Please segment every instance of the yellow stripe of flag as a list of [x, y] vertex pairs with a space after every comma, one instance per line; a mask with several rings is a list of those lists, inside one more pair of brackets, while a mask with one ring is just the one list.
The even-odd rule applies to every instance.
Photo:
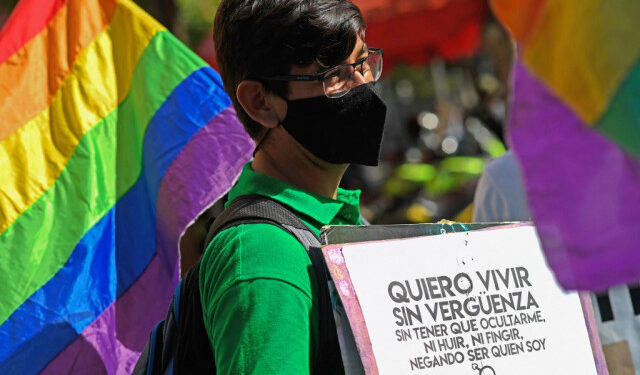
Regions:
[[593, 125], [606, 110], [613, 95], [640, 55], [640, 27], [637, 22], [640, 18], [640, 1], [636, 0], [549, 0], [523, 53], [523, 58], [527, 67], [564, 101], [568, 103], [584, 122]]
[[[127, 95], [134, 68], [146, 45], [156, 32], [165, 28], [136, 7], [127, 7], [119, 4], [110, 25], [81, 53], [66, 80], [52, 101], [50, 106], [0, 143], [0, 180], [3, 184], [3, 193], [0, 197], [0, 234], [53, 184], [71, 156], [83, 135], [122, 102]], [[113, 49], [112, 44], [132, 47]], [[130, 43], [134, 38], [146, 42]]]

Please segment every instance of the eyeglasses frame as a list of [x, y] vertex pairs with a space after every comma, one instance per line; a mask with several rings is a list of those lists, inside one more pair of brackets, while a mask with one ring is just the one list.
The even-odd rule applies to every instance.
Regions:
[[383, 48], [377, 48], [369, 47], [368, 50], [369, 54], [364, 58], [357, 61], [353, 63], [340, 64], [327, 69], [322, 72], [314, 74], [294, 75], [288, 75], [276, 76], [262, 79], [269, 81], [307, 81], [305, 82], [317, 81], [321, 82], [325, 79], [327, 74], [337, 68], [344, 66], [352, 66], [355, 70], [359, 64], [361, 67], [367, 59], [368, 60], [372, 53], [375, 54], [379, 53], [382, 59], [383, 57]]

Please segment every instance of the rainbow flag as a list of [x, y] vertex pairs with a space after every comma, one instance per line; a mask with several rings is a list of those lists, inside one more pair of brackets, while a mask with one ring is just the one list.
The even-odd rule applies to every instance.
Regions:
[[161, 26], [129, 0], [21, 0], [0, 35], [0, 374], [130, 373], [154, 325], [165, 314], [178, 277], [179, 238], [187, 226], [203, 210], [227, 191], [250, 156], [254, 146], [238, 121], [217, 73]]
[[491, 0], [496, 15], [518, 41], [518, 52], [514, 70], [511, 112], [508, 125], [509, 139], [521, 166], [531, 210], [549, 264], [563, 287], [570, 289], [600, 290], [617, 284], [640, 280], [640, 33], [637, 23], [640, 18], [640, 0]]

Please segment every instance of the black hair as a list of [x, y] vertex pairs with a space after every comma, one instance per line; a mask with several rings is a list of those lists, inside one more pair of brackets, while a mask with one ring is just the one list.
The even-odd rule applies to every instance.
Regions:
[[358, 32], [366, 27], [362, 16], [357, 6], [346, 0], [223, 0], [219, 6], [214, 20], [214, 40], [217, 62], [225, 89], [231, 98], [239, 118], [250, 136], [255, 139], [262, 133], [262, 126], [250, 118], [239, 104], [235, 94], [238, 85], [242, 80], [253, 79], [265, 83], [265, 88], [281, 96], [288, 95], [288, 82], [264, 82], [261, 78], [289, 74], [292, 65], [308, 65], [316, 61], [328, 67], [338, 64], [349, 56], [356, 44]]

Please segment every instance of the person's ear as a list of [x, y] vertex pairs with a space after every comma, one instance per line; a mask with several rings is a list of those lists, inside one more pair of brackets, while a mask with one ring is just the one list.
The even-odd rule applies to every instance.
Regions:
[[266, 91], [264, 85], [258, 81], [248, 80], [244, 80], [237, 85], [236, 92], [236, 96], [239, 102], [249, 117], [267, 128], [273, 128], [277, 127], [286, 114], [286, 102], [281, 98], [273, 94]]

